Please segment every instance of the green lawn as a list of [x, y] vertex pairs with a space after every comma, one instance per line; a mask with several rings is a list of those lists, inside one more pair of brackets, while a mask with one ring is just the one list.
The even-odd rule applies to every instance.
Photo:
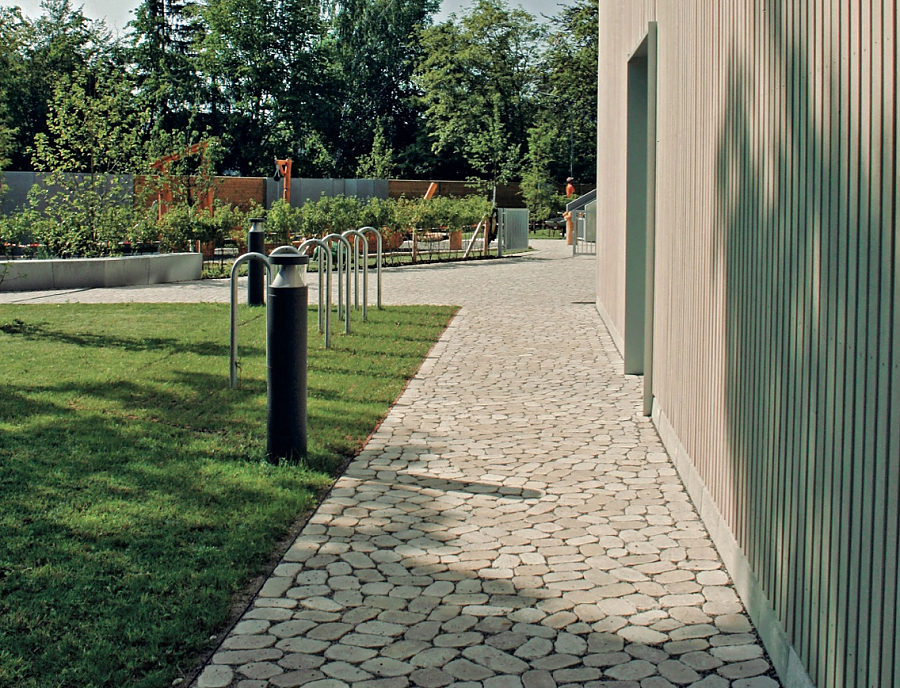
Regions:
[[314, 502], [385, 414], [455, 311], [451, 308], [394, 308], [369, 311], [370, 323], [355, 322], [352, 336], [333, 335], [333, 348], [326, 352], [310, 318], [309, 426], [310, 456], [306, 466], [273, 466], [265, 461], [265, 309], [241, 309], [241, 389], [231, 391], [228, 384], [228, 307], [224, 305], [129, 305], [0, 306], [0, 575], [0, 686], [165, 686], [191, 666], [227, 620], [232, 599], [267, 560], [280, 537]]

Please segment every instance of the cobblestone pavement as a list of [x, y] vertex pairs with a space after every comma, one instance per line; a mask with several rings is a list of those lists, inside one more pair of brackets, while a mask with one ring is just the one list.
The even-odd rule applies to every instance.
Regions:
[[[779, 685], [708, 536], [649, 420], [641, 415], [640, 378], [622, 376], [622, 363], [593, 305], [594, 261], [589, 257], [571, 258], [561, 242], [535, 242], [538, 252], [509, 261], [396, 269], [385, 273], [385, 303], [456, 303], [462, 309], [361, 454], [354, 460], [196, 681], [196, 687], [435, 688], [446, 686], [497, 688], [593, 687], [662, 688], [673, 686], [767, 688]], [[189, 300], [191, 284], [176, 287], [132, 289], [132, 300]], [[62, 300], [101, 300], [106, 289], [52, 296]], [[193, 299], [221, 300], [215, 288], [205, 284]]]

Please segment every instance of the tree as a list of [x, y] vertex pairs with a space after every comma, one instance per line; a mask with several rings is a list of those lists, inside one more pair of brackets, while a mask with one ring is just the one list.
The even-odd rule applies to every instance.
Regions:
[[5, 99], [7, 107], [8, 127], [15, 131], [11, 166], [20, 169], [29, 169], [32, 165], [30, 153], [36, 134], [53, 135], [48, 126], [49, 102], [56, 84], [65, 77], [80, 72], [90, 72], [99, 65], [105, 65], [116, 58], [117, 45], [103, 22], [90, 20], [83, 15], [81, 8], [73, 9], [69, 0], [44, 0], [41, 4], [43, 13], [35, 22], [21, 21], [21, 15], [11, 20], [8, 12], [6, 20], [18, 42], [14, 71], [6, 74]]
[[531, 15], [521, 9], [510, 9], [500, 0], [480, 0], [458, 19], [453, 14], [448, 21], [423, 31], [424, 58], [419, 65], [415, 76], [423, 92], [422, 103], [434, 153], [439, 155], [456, 154], [466, 161], [466, 168], [458, 170], [460, 177], [475, 172], [481, 179], [493, 184], [508, 181], [516, 172], [519, 151], [524, 148], [527, 127], [531, 121], [528, 98], [537, 77], [535, 70], [541, 30]]
[[550, 170], [553, 160], [552, 156], [559, 133], [552, 124], [544, 121], [529, 129], [528, 149], [523, 170], [521, 187], [523, 197], [530, 212], [531, 219], [535, 221], [545, 220], [552, 214], [558, 212], [563, 204], [562, 198], [557, 192]]
[[370, 179], [389, 179], [393, 166], [393, 150], [387, 147], [383, 128], [380, 127], [376, 130], [371, 152], [360, 157], [356, 173], [358, 177]]
[[423, 56], [420, 34], [431, 23], [431, 17], [440, 4], [435, 0], [338, 0], [334, 5], [329, 47], [337, 88], [335, 95], [336, 126], [333, 130], [336, 166], [341, 173], [354, 172], [360, 158], [374, 149], [376, 136], [381, 136], [384, 148], [400, 152], [415, 144], [417, 130], [420, 125], [415, 97], [419, 95], [412, 78], [416, 66]]
[[130, 180], [122, 177], [139, 169], [142, 149], [140, 137], [144, 115], [133, 110], [132, 82], [123, 78], [119, 70], [109, 65], [107, 69], [90, 72], [82, 68], [60, 78], [50, 98], [46, 133], [36, 134], [33, 155], [35, 168], [44, 173], [39, 184], [31, 190], [25, 219], [31, 223], [37, 239], [46, 245], [52, 254], [64, 257], [101, 255], [112, 251], [139, 219], [140, 212], [134, 209]]
[[168, 131], [179, 128], [191, 128], [198, 125], [197, 121], [203, 102], [203, 93], [196, 69], [196, 43], [204, 32], [198, 4], [189, 0], [143, 0], [136, 12], [136, 17], [129, 25], [132, 31], [129, 53], [139, 98], [150, 115], [148, 123], [151, 130]]
[[583, 182], [592, 182], [596, 175], [597, 86], [598, 42], [598, 6], [596, 0], [575, 0], [574, 4], [563, 8], [558, 16], [552, 19], [547, 49], [542, 60], [541, 77], [536, 94], [536, 105], [545, 120], [551, 123], [559, 132], [553, 149], [551, 173], [555, 179], [561, 180], [570, 175]]
[[[20, 90], [20, 86], [26, 75], [25, 63], [22, 51], [30, 26], [22, 16], [19, 8], [0, 8], [0, 171], [9, 166], [15, 151], [17, 130], [13, 107]], [[2, 180], [0, 180], [0, 193], [3, 193]]]
[[225, 152], [224, 164], [227, 168], [245, 174], [268, 174], [275, 158], [292, 157], [298, 162], [314, 160], [321, 164], [321, 123], [327, 121], [327, 81], [322, 56], [323, 21], [319, 0], [208, 0], [201, 12], [209, 31], [199, 44], [198, 65], [203, 77], [208, 100], [206, 107], [211, 133], [221, 137]]

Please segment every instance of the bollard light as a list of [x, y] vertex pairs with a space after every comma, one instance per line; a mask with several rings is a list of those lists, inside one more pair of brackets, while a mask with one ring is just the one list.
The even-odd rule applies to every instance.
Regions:
[[269, 285], [267, 295], [267, 365], [268, 385], [267, 406], [268, 410], [267, 453], [273, 460], [305, 458], [307, 451], [307, 340], [308, 288], [305, 278], [309, 257], [292, 253], [272, 254], [268, 259], [274, 273]]
[[[251, 261], [248, 267], [248, 284], [247, 301], [249, 306], [264, 306], [265, 290], [265, 266], [256, 261]], [[248, 252], [253, 253], [265, 254], [265, 218], [251, 218], [250, 223], [250, 228], [248, 236]]]

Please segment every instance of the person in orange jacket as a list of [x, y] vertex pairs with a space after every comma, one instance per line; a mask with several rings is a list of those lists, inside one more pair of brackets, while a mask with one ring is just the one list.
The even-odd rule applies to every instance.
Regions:
[[572, 198], [575, 194], [574, 180], [572, 177], [568, 177], [566, 181], [566, 185], [565, 192], [567, 198]]

